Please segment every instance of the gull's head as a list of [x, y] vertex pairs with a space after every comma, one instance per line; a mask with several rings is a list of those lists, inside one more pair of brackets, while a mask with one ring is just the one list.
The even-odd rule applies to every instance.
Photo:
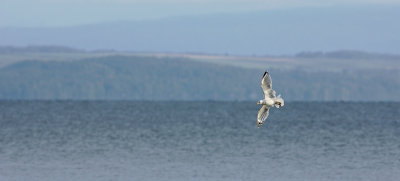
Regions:
[[262, 104], [262, 100], [260, 100], [256, 103], [257, 105]]
[[279, 94], [276, 99], [275, 97], [275, 103], [274, 103], [276, 108], [280, 108], [280, 107], [284, 106], [284, 101]]

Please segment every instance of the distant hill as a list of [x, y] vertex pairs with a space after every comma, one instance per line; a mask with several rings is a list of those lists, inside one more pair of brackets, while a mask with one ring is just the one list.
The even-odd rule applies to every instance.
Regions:
[[400, 48], [400, 20], [400, 6], [369, 5], [371, 6], [358, 6], [315, 8], [306, 8], [288, 9], [232, 14], [219, 14], [203, 16], [180, 17], [158, 20], [113, 22], [69, 27], [40, 27], [30, 28], [6, 27], [0, 28], [0, 45], [26, 46], [31, 45], [59, 45], [75, 47], [88, 50], [103, 49], [128, 50], [142, 52], [175, 52], [185, 53], [189, 52], [240, 55], [291, 55], [303, 51], [329, 51], [345, 49], [350, 50], [363, 50], [369, 52], [398, 53]]
[[11, 54], [30, 53], [81, 53], [86, 51], [78, 49], [77, 49], [64, 46], [25, 46], [21, 47], [9, 46], [0, 46], [0, 54]]
[[324, 58], [343, 59], [382, 59], [386, 60], [391, 59], [400, 60], [400, 55], [394, 54], [387, 54], [373, 53], [360, 51], [348, 50], [341, 50], [341, 51], [321, 52], [322, 51], [310, 52], [301, 52], [295, 55], [295, 57], [302, 58]]
[[[89, 99], [126, 100], [255, 100], [262, 97], [260, 82], [262, 70], [258, 69], [251, 69], [194, 61], [182, 58], [163, 58], [128, 56], [109, 56], [105, 57], [90, 58], [79, 61], [22, 61], [0, 68], [0, 99]], [[332, 72], [311, 72], [300, 69], [286, 70], [270, 69], [273, 81], [273, 88], [287, 100], [340, 100], [363, 101], [371, 100], [378, 101], [388, 100], [393, 101], [400, 101], [400, 78], [400, 70], [363, 70]]]

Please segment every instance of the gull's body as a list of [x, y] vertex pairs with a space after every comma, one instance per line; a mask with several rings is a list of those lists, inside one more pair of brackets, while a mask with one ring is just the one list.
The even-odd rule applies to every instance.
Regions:
[[272, 81], [268, 71], [265, 71], [261, 81], [261, 87], [263, 91], [264, 95], [264, 99], [257, 102], [257, 104], [261, 104], [262, 106], [258, 113], [257, 120], [257, 127], [260, 127], [267, 118], [269, 114], [269, 108], [273, 106], [277, 108], [284, 106], [284, 101], [279, 94], [276, 98], [275, 94], [275, 92], [272, 88]]

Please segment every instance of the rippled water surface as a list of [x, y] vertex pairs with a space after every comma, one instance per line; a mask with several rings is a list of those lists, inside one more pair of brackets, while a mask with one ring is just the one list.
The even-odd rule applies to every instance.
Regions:
[[400, 103], [388, 103], [382, 102], [372, 103], [320, 102], [288, 102], [282, 109], [272, 109], [268, 121], [258, 130], [256, 126], [256, 116], [259, 107], [253, 102], [151, 102], [107, 101], [0, 101], [0, 180], [85, 180], [155, 180], [159, 181], [214, 180], [374, 180], [398, 181], [400, 177]]

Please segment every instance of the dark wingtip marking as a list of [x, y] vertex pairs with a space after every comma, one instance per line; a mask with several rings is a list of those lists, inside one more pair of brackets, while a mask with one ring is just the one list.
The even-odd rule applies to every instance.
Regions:
[[267, 73], [268, 75], [268, 71], [265, 71], [263, 75], [263, 78]]

